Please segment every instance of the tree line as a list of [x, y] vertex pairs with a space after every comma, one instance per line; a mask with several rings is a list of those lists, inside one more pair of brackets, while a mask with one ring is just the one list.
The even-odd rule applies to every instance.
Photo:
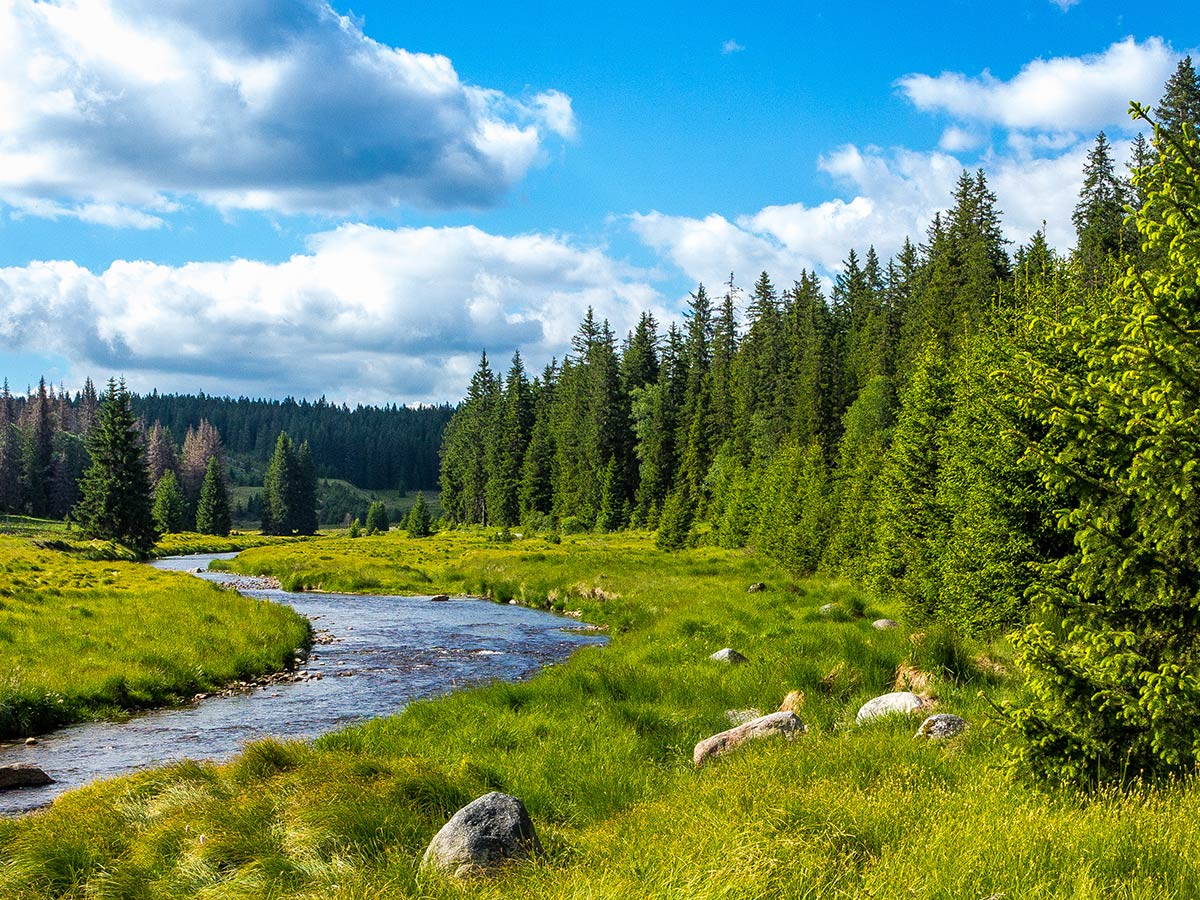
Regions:
[[1139, 135], [1122, 170], [1103, 131], [1088, 153], [1074, 216], [1075, 248], [1059, 255], [1040, 230], [1011, 253], [1001, 233], [1001, 212], [982, 172], [962, 172], [947, 210], [891, 260], [850, 250], [827, 296], [816, 273], [804, 271], [785, 288], [764, 272], [744, 295], [732, 276], [715, 301], [702, 284], [690, 297], [683, 322], [664, 329], [648, 314], [621, 340], [589, 310], [566, 356], [531, 379], [517, 353], [503, 375], [483, 356], [442, 446], [442, 506], [450, 522], [572, 530], [654, 529], [664, 549], [704, 540], [730, 547], [752, 547], [800, 573], [827, 572], [855, 578], [875, 598], [899, 603], [910, 623], [940, 623], [982, 635], [1014, 627], [1028, 692], [1008, 711], [1022, 769], [1074, 784], [1188, 771], [1200, 753], [1200, 508], [1195, 495], [1200, 436], [1200, 214], [1200, 82], [1188, 57], [1180, 62], [1155, 110], [1132, 108], [1154, 130], [1151, 141]]
[[[292, 435], [298, 446], [308, 443], [320, 477], [345, 480], [366, 489], [436, 486], [442, 433], [451, 415], [450, 407], [349, 407], [325, 402], [248, 400], [191, 395], [137, 395], [126, 391], [145, 449], [155, 486], [166, 469], [174, 469], [185, 499], [182, 519], [193, 521], [209, 458], [219, 443], [224, 478], [230, 483], [262, 485], [280, 433]], [[99, 398], [91, 378], [75, 394], [42, 380], [23, 395], [13, 394], [6, 378], [0, 391], [0, 512], [63, 519], [81, 498], [80, 480], [89, 463], [85, 437], [97, 413]], [[257, 496], [252, 514], [262, 515], [262, 496]]]

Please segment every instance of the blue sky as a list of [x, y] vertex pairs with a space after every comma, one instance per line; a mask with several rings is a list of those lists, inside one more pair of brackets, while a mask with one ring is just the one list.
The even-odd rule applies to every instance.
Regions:
[[1099, 0], [900, 4], [611, 3], [584, 9], [554, 4], [323, 2], [316, 0], [0, 0], [0, 371], [19, 390], [42, 374], [75, 389], [85, 376], [124, 375], [135, 389], [332, 398], [352, 402], [432, 402], [458, 399], [482, 348], [502, 363], [518, 346], [534, 368], [560, 353], [589, 304], [622, 334], [645, 308], [669, 320], [699, 280], [715, 288], [732, 270], [747, 285], [765, 268], [782, 285], [808, 267], [830, 278], [851, 247], [893, 254], [906, 234], [918, 240], [963, 167], [985, 169], [999, 200], [1009, 238], [1024, 241], [1045, 219], [1052, 242], [1066, 250], [1083, 156], [1101, 128], [1122, 155], [1133, 132], [1125, 112], [1131, 97], [1153, 102], [1181, 56], [1196, 51], [1200, 13], [1192, 2], [1127, 5]]

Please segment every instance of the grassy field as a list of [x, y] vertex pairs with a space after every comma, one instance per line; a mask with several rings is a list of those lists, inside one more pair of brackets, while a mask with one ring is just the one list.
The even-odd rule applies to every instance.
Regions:
[[119, 561], [98, 561], [35, 546], [21, 537], [0, 537], [0, 738], [38, 733], [74, 721], [122, 714], [126, 711], [175, 702], [227, 682], [279, 669], [309, 634], [308, 623], [286, 607], [250, 600], [182, 574], [158, 572], [143, 564]]
[[[1200, 896], [1200, 792], [1191, 779], [1159, 790], [1087, 798], [1029, 787], [1006, 773], [1001, 730], [989, 715], [1010, 690], [1006, 645], [976, 646], [939, 631], [875, 631], [870, 620], [896, 611], [869, 607], [849, 584], [791, 580], [775, 566], [748, 554], [704, 548], [664, 556], [644, 534], [495, 543], [480, 533], [452, 533], [418, 541], [397, 534], [257, 548], [241, 555], [235, 569], [276, 575], [294, 585], [343, 590], [483, 593], [571, 611], [612, 629], [612, 645], [586, 650], [528, 683], [486, 687], [412, 705], [397, 717], [372, 721], [307, 744], [259, 741], [228, 765], [185, 764], [68, 793], [42, 814], [0, 824], [0, 897], [396, 898], [641, 898], [1186, 898]], [[460, 886], [417, 869], [427, 841], [458, 807], [494, 788], [524, 799], [546, 850], [536, 861], [511, 865], [498, 879]], [[690, 761], [693, 743], [727, 727], [727, 709], [773, 710], [791, 689], [804, 693], [800, 714], [811, 730], [793, 742], [761, 740], [697, 770]], [[939, 710], [962, 714], [972, 723], [965, 735], [939, 744], [913, 738], [920, 716], [854, 725], [858, 705], [901, 681], [926, 678]], [[711, 662], [707, 655], [726, 645], [743, 651], [751, 661], [737, 668]]]

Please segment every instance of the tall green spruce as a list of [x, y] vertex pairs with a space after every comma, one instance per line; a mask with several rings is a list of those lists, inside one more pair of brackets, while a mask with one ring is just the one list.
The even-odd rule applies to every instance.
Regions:
[[1200, 174], [1200, 148], [1193, 122], [1156, 132], [1154, 166], [1136, 177], [1150, 186], [1136, 225], [1147, 252], [1143, 269], [1131, 268], [1109, 288], [1081, 294], [1057, 317], [1046, 313], [1033, 321], [1048, 350], [1025, 355], [1030, 390], [1015, 395], [1025, 414], [1044, 433], [1032, 452], [1044, 484], [1063, 498], [1062, 527], [1073, 543], [1068, 552], [1042, 568], [1035, 591], [1039, 615], [1023, 630], [1018, 647], [1030, 694], [1012, 710], [1021, 767], [1050, 779], [1079, 785], [1191, 772], [1200, 756], [1200, 606], [1196, 601], [1200, 572], [1200, 514], [1196, 476], [1200, 450], [1200, 339], [1194, 324], [1200, 320]]
[[232, 525], [228, 492], [224, 470], [218, 455], [214, 454], [209, 459], [198, 499], [196, 517], [196, 532], [221, 536], [229, 535]]
[[166, 470], [158, 480], [155, 486], [152, 513], [156, 528], [161, 533], [175, 533], [185, 530], [186, 512], [186, 499], [174, 471]]
[[87, 448], [92, 461], [82, 479], [82, 497], [74, 511], [74, 517], [86, 535], [123, 544], [139, 554], [149, 554], [158, 536], [153, 519], [151, 488], [138, 426], [130, 407], [130, 395], [124, 384], [110, 379], [87, 437]]
[[317, 495], [315, 469], [306, 442], [298, 453], [287, 432], [281, 432], [277, 439], [274, 453], [264, 476], [262, 524], [263, 533], [273, 535], [315, 535], [317, 528]]

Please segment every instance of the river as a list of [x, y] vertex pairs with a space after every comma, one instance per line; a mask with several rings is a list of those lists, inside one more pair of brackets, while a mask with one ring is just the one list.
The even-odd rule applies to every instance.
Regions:
[[[274, 684], [231, 696], [216, 696], [180, 707], [151, 711], [120, 722], [84, 723], [38, 737], [37, 744], [0, 743], [0, 764], [27, 762], [41, 767], [56, 781], [53, 785], [0, 792], [0, 814], [19, 814], [47, 805], [61, 792], [89, 782], [187, 758], [220, 760], [230, 758], [247, 742], [263, 737], [312, 738], [353, 722], [397, 713], [410, 701], [493, 680], [516, 681], [534, 675], [544, 666], [565, 660], [576, 648], [605, 642], [602, 636], [570, 630], [578, 622], [537, 610], [473, 599], [433, 602], [427, 597], [295, 593], [269, 589], [241, 589], [244, 594], [287, 604], [311, 620], [320, 640], [301, 667], [308, 677], [296, 683]], [[180, 571], [201, 569], [200, 576], [218, 582], [243, 584], [245, 579], [207, 570], [209, 562], [236, 554], [212, 554], [162, 559], [153, 563], [157, 568]]]

